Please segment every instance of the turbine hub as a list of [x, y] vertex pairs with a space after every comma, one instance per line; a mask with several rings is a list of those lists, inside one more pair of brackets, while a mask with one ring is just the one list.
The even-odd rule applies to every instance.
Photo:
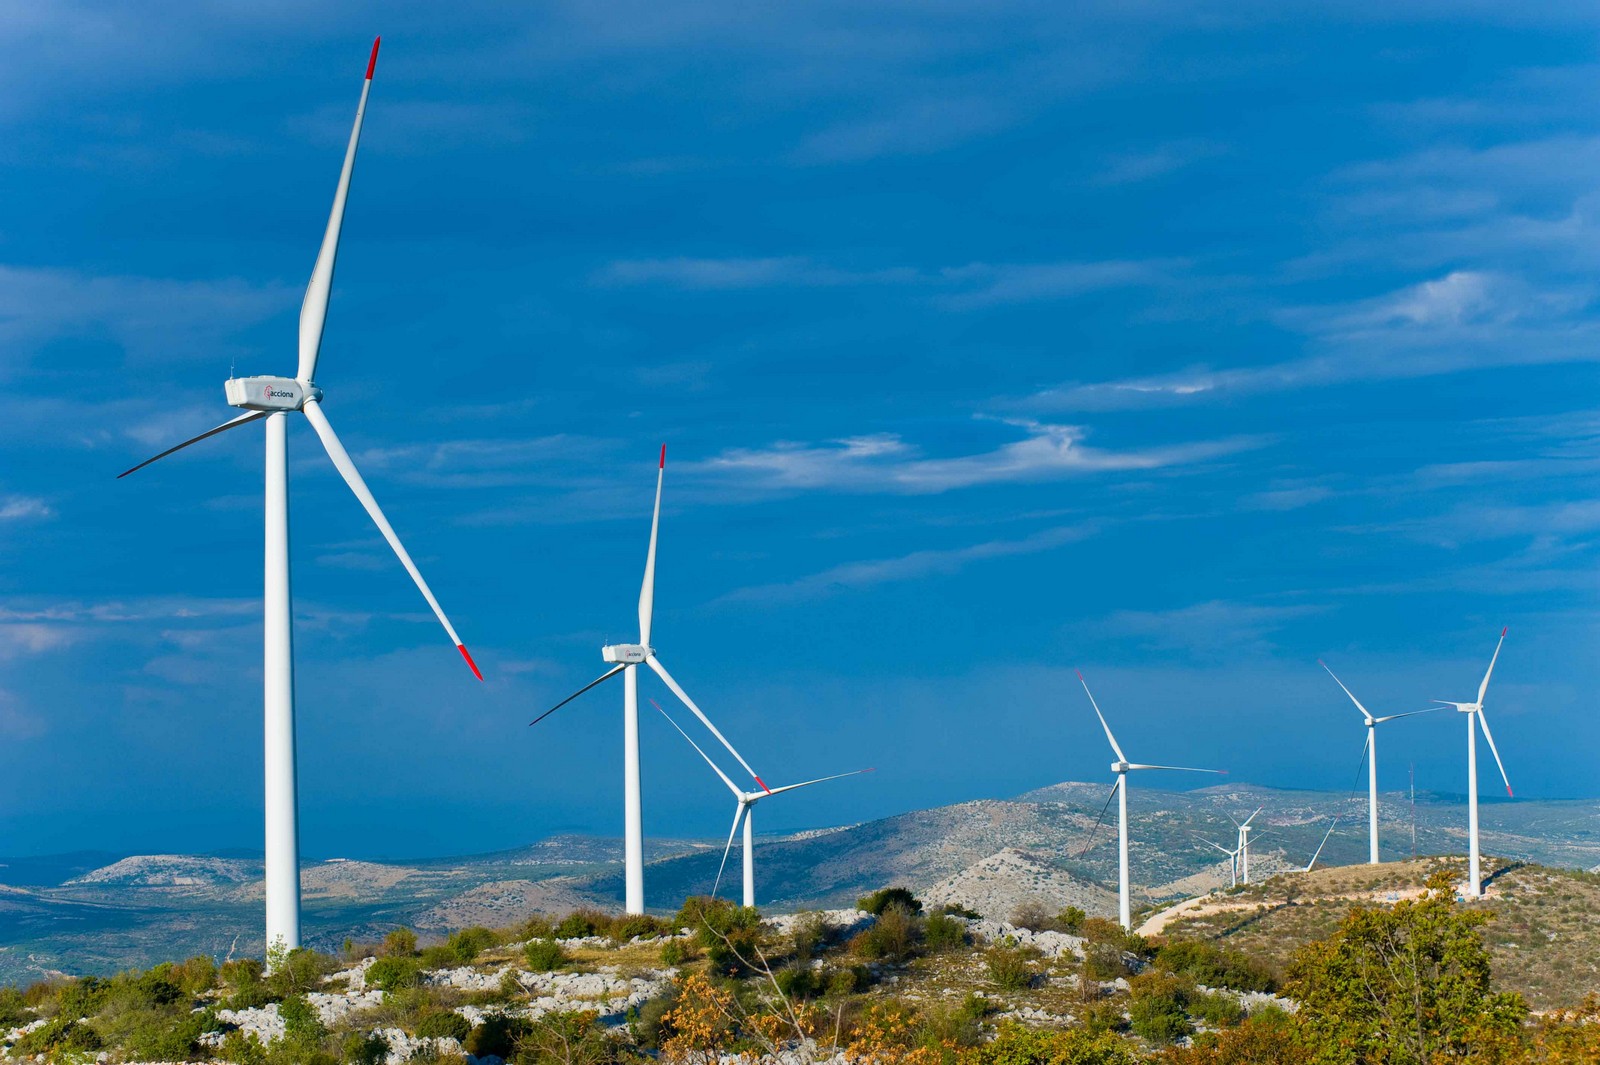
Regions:
[[1120, 775], [1124, 773], [1130, 769], [1131, 764], [1125, 762], [1120, 761], [1111, 763], [1111, 768], [1114, 773]]
[[268, 376], [229, 379], [225, 383], [225, 397], [229, 405], [249, 410], [268, 412], [293, 411], [300, 410], [308, 400], [320, 400], [323, 392], [314, 385], [306, 385], [293, 378]]
[[605, 662], [633, 665], [643, 664], [653, 649], [644, 645], [630, 644], [621, 645], [610, 645], [602, 647], [602, 657]]

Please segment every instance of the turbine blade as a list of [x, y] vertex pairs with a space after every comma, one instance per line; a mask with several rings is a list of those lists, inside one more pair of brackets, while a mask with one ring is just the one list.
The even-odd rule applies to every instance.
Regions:
[[1118, 788], [1121, 787], [1124, 779], [1123, 775], [1119, 774], [1093, 827], [1087, 837], [1084, 846], [1077, 852], [1080, 858], [1086, 853], [1096, 838], [1100, 825], [1104, 822], [1105, 816], [1112, 799], [1116, 796]]
[[1476, 704], [1481, 707], [1484, 701], [1491, 676], [1506, 635], [1508, 627], [1503, 630], [1488, 668], [1480, 685]]
[[205, 432], [172, 447], [117, 475], [118, 480], [182, 449], [236, 427], [265, 417], [267, 412], [251, 411], [231, 419]]
[[1317, 859], [1338, 822], [1338, 818], [1334, 817], [1320, 844], [1306, 868], [1305, 872], [1310, 872], [1313, 868]]
[[744, 794], [716, 764], [661, 706], [657, 701], [652, 698], [648, 700], [673, 726], [697, 752], [730, 789], [736, 797], [742, 801]]
[[626, 664], [620, 664], [603, 674], [595, 680], [584, 686], [558, 703], [529, 723], [531, 727], [588, 691], [621, 672], [626, 668]]
[[314, 378], [327, 312], [341, 229], [366, 106], [381, 38], [374, 42], [329, 219], [303, 302], [299, 323], [299, 359], [297, 377], [301, 382], [311, 382]]
[[1502, 776], [1509, 798], [1514, 796], [1506, 774], [1484, 714], [1481, 708], [1476, 714], [1480, 726], [1490, 747]]
[[650, 539], [638, 606], [640, 629], [640, 643], [647, 649], [650, 645], [650, 636], [653, 613], [653, 602], [660, 510], [666, 447], [664, 443], [661, 449]]
[[1088, 696], [1109, 741], [1119, 761], [1125, 762], [1127, 760], [1110, 729], [1093, 696], [1089, 689], [1081, 671], [1077, 671], [1078, 678]]
[[1323, 661], [1319, 658], [1318, 663], [1324, 668], [1355, 705], [1366, 721], [1370, 722], [1374, 720], [1373, 716]]
[[770, 789], [767, 794], [774, 795], [819, 783], [856, 775], [874, 772], [874, 768], [868, 768], [833, 775]]
[[483, 680], [481, 673], [408, 553], [383, 513], [316, 400], [308, 400], [302, 408], [320, 438], [331, 460], [394, 551], [477, 679]]
[[1379, 724], [1411, 716], [1433, 712], [1446, 708], [1447, 707], [1441, 705], [1421, 710], [1385, 716], [1372, 719], [1374, 724]]
[[712, 897], [715, 898], [720, 885], [720, 879], [724, 871], [731, 848], [742, 821], [749, 807], [741, 799], [737, 803], [735, 816], [714, 883]]
[[692, 711], [695, 715], [749, 773], [764, 792], [769, 792], [767, 786], [731, 744], [671, 676], [653, 653], [648, 653], [645, 662], [663, 681], [681, 702]]
[[1253, 820], [1264, 808], [1264, 806], [1260, 807], [1247, 818], [1240, 826], [1242, 828], [1249, 826]]
[[1201, 772], [1222, 775], [1227, 775], [1228, 771], [1220, 770], [1173, 766], [1140, 764], [1128, 764], [1128, 770], [1166, 770]]

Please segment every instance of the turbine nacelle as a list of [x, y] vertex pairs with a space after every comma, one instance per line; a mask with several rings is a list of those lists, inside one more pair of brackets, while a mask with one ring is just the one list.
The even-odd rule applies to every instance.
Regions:
[[1128, 771], [1133, 768], [1132, 764], [1124, 761], [1117, 761], [1110, 764], [1111, 771], [1115, 774], [1120, 775]]
[[225, 394], [228, 405], [248, 410], [264, 412], [284, 412], [302, 410], [307, 401], [320, 401], [323, 394], [315, 385], [305, 384], [293, 378], [270, 376], [257, 376], [242, 378], [231, 378], [225, 382]]
[[644, 664], [653, 652], [652, 648], [639, 644], [621, 644], [602, 647], [602, 657], [605, 662], [629, 665], [635, 665]]

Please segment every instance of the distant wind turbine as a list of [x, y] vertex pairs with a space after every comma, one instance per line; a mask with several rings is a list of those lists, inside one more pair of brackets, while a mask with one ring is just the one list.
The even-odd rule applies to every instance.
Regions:
[[1317, 663], [1323, 667], [1350, 699], [1363, 716], [1367, 732], [1365, 751], [1369, 773], [1369, 864], [1380, 864], [1379, 842], [1378, 778], [1376, 744], [1377, 725], [1407, 717], [1436, 711], [1444, 707], [1433, 707], [1422, 710], [1378, 717], [1374, 717], [1320, 658]]
[[1129, 847], [1127, 801], [1127, 775], [1130, 771], [1145, 770], [1171, 770], [1225, 774], [1225, 771], [1184, 767], [1129, 763], [1119, 746], [1080, 671], [1077, 675], [1103, 728], [1117, 759], [1110, 767], [1117, 778], [1112, 790], [1119, 798], [1119, 921], [1125, 929], [1131, 928], [1131, 911], [1129, 869]]
[[1201, 841], [1228, 856], [1230, 864], [1231, 887], [1237, 887], [1239, 882], [1238, 873], [1238, 862], [1240, 850], [1237, 846], [1231, 850], [1210, 840], [1201, 838]]
[[1329, 827], [1322, 840], [1303, 872], [1310, 872], [1314, 867], [1316, 862], [1338, 822], [1338, 818], [1334, 817], [1331, 822]]
[[650, 643], [659, 526], [666, 448], [661, 446], [650, 537], [638, 605], [640, 635], [638, 644], [607, 645], [601, 648], [603, 661], [616, 664], [596, 679], [556, 704], [529, 724], [536, 724], [594, 687], [621, 673], [624, 679], [624, 788], [625, 906], [627, 914], [645, 913], [641, 780], [639, 748], [637, 666], [646, 664], [740, 763], [765, 792], [766, 787], [744, 759], [664, 668]]
[[1243, 822], [1233, 821], [1238, 831], [1238, 840], [1237, 844], [1240, 860], [1242, 875], [1242, 882], [1246, 884], [1250, 883], [1249, 866], [1249, 849], [1251, 838], [1250, 834], [1252, 830], [1251, 823], [1265, 807], [1259, 807]]
[[1474, 719], [1481, 728], [1501, 773], [1509, 798], [1512, 790], [1486, 720], [1483, 707], [1491, 676], [1508, 628], [1504, 628], [1489, 665], [1478, 690], [1476, 701], [1468, 703], [1434, 700], [1443, 707], [1453, 707], [1467, 716], [1468, 792], [1469, 816], [1469, 872], [1466, 894], [1474, 898], [1481, 897], [1482, 891], [1479, 825], [1476, 734]]
[[344, 212], [379, 45], [375, 39], [327, 227], [301, 309], [298, 342], [298, 368], [295, 377], [230, 378], [225, 385], [226, 401], [247, 412], [118, 474], [122, 478], [195, 443], [265, 418], [264, 698], [265, 710], [265, 885], [266, 941], [269, 956], [300, 946], [300, 887], [298, 848], [286, 441], [287, 414], [298, 411], [306, 415], [332, 462], [396, 554], [473, 673], [481, 682], [481, 673], [356, 468], [319, 405], [324, 394], [314, 381], [325, 323]]
[[753, 843], [753, 808], [761, 799], [816, 784], [874, 771], [870, 768], [848, 772], [766, 790], [751, 792], [740, 789], [659, 704], [652, 699], [652, 704], [700, 755], [734, 795], [736, 802], [735, 815], [711, 894], [716, 896], [734, 839], [743, 823], [743, 905], [750, 908], [756, 905], [754, 883]]

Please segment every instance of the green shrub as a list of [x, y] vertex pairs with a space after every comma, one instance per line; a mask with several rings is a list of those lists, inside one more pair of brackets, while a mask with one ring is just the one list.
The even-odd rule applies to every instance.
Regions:
[[1186, 1008], [1194, 987], [1184, 979], [1165, 972], [1151, 971], [1135, 977], [1130, 981], [1131, 1004], [1129, 1010], [1130, 1026], [1136, 1034], [1156, 1044], [1168, 1044], [1193, 1033], [1194, 1028], [1186, 1014]]
[[694, 929], [697, 943], [704, 949], [712, 972], [725, 975], [744, 972], [755, 959], [760, 941], [760, 917], [757, 909], [738, 906], [728, 900], [696, 895], [686, 900], [676, 919], [680, 926]]
[[417, 954], [417, 934], [409, 928], [401, 927], [395, 929], [386, 935], [381, 948], [381, 955], [388, 957], [407, 957]]
[[568, 955], [560, 943], [552, 939], [537, 939], [528, 943], [524, 951], [524, 959], [530, 971], [537, 972], [549, 972], [560, 968], [568, 962]]
[[816, 996], [822, 989], [818, 974], [808, 965], [801, 964], [785, 967], [776, 971], [773, 975], [774, 982], [780, 993], [791, 1000], [805, 1000]]
[[139, 1061], [185, 1061], [200, 1051], [199, 1037], [216, 1026], [216, 1017], [207, 1010], [199, 1013], [146, 1011], [139, 1022], [132, 1027], [121, 1043], [129, 1059]]
[[603, 934], [610, 927], [611, 919], [601, 911], [587, 908], [582, 908], [567, 915], [554, 929], [554, 937], [559, 938], [580, 938]]
[[229, 1009], [242, 1009], [260, 1007], [273, 1000], [275, 996], [263, 980], [263, 970], [260, 962], [252, 958], [228, 961], [220, 967], [220, 978], [226, 992], [223, 1003]]
[[1087, 1031], [1093, 1033], [1109, 1033], [1121, 1031], [1126, 1025], [1122, 1009], [1114, 1000], [1095, 1001], [1085, 1007], [1080, 1017], [1080, 1024]]
[[692, 959], [694, 953], [691, 942], [684, 939], [675, 937], [665, 941], [661, 947], [660, 956], [662, 964], [669, 967], [677, 967]]
[[1271, 971], [1259, 962], [1237, 950], [1226, 949], [1208, 941], [1183, 940], [1169, 943], [1159, 948], [1153, 961], [1157, 967], [1192, 978], [1197, 983], [1243, 991], [1270, 992], [1276, 990], [1277, 983]]
[[464, 1042], [474, 1026], [463, 1016], [453, 1011], [439, 1010], [424, 1015], [415, 1026], [415, 1034], [420, 1037], [449, 1038]]
[[365, 1035], [359, 1032], [351, 1032], [345, 1036], [341, 1046], [341, 1058], [344, 1065], [385, 1065], [389, 1048], [387, 1043], [381, 1035]]
[[72, 1018], [92, 1016], [102, 1010], [111, 995], [111, 983], [107, 980], [90, 976], [67, 981], [61, 985], [56, 995], [57, 1013]]
[[488, 1017], [469, 1032], [463, 1043], [465, 1053], [478, 1057], [493, 1055], [508, 1060], [515, 1051], [517, 1041], [527, 1028], [525, 1022], [497, 1015]]
[[376, 960], [365, 972], [366, 986], [379, 988], [387, 994], [391, 994], [402, 988], [416, 987], [421, 983], [423, 966], [421, 959], [412, 957], [386, 956]]
[[340, 968], [337, 958], [306, 948], [297, 948], [275, 959], [275, 966], [265, 977], [265, 981], [275, 997], [280, 998], [317, 989], [323, 981], [324, 977]]
[[286, 1037], [299, 1042], [315, 1042], [321, 1040], [327, 1033], [317, 1010], [302, 995], [293, 995], [284, 999], [279, 1005], [279, 1016], [284, 1020]]
[[204, 954], [190, 958], [174, 969], [173, 978], [181, 989], [189, 996], [196, 996], [211, 990], [217, 984], [218, 968], [213, 958]]
[[1213, 1027], [1227, 1027], [1239, 1024], [1244, 1019], [1245, 1011], [1233, 996], [1221, 992], [1210, 993], [1197, 991], [1190, 996], [1187, 1006], [1188, 1012], [1196, 1018], [1205, 1022]]
[[13, 986], [0, 987], [0, 1031], [28, 1023], [32, 1013], [21, 990]]
[[426, 970], [455, 968], [461, 961], [453, 948], [445, 944], [437, 944], [421, 949], [420, 958], [421, 967]]
[[498, 944], [499, 940], [496, 934], [489, 929], [481, 926], [473, 926], [457, 931], [448, 937], [446, 945], [453, 953], [457, 963], [464, 965], [471, 964], [485, 950]]
[[879, 890], [857, 900], [857, 909], [880, 916], [892, 905], [897, 904], [912, 914], [920, 914], [923, 908], [922, 904], [909, 889], [897, 886]]
[[540, 938], [550, 938], [553, 933], [553, 926], [548, 918], [540, 914], [534, 914], [525, 919], [508, 933], [507, 942], [520, 942]]
[[518, 1061], [567, 1065], [603, 1065], [618, 1060], [617, 1051], [605, 1029], [597, 1023], [597, 1014], [591, 1011], [562, 1011], [549, 1013], [527, 1024], [517, 1040], [519, 1051]]
[[820, 953], [829, 938], [829, 927], [825, 918], [820, 912], [811, 911], [796, 914], [790, 933], [790, 950], [796, 961], [809, 961]]
[[1040, 974], [1034, 963], [1040, 955], [1038, 951], [1008, 942], [990, 947], [985, 953], [985, 963], [991, 980], [1002, 990], [1013, 991], [1024, 990], [1032, 986]]
[[862, 957], [892, 961], [902, 961], [911, 957], [917, 952], [923, 937], [922, 921], [911, 910], [896, 901], [884, 908], [872, 926], [855, 936], [851, 944], [853, 950]]
[[94, 1029], [74, 1018], [60, 1016], [47, 1024], [21, 1037], [13, 1048], [17, 1052], [27, 1054], [41, 1054], [53, 1055], [62, 1051], [99, 1051], [104, 1043]]
[[613, 942], [620, 945], [628, 942], [637, 937], [651, 938], [671, 933], [675, 930], [668, 921], [648, 915], [636, 914], [619, 917], [611, 921], [606, 933]]
[[974, 920], [982, 919], [983, 915], [976, 911], [956, 903], [947, 903], [935, 909], [933, 913], [946, 915]]
[[959, 948], [968, 944], [968, 931], [966, 922], [958, 917], [943, 913], [936, 913], [926, 918], [923, 927], [923, 938], [927, 949], [935, 953]]

